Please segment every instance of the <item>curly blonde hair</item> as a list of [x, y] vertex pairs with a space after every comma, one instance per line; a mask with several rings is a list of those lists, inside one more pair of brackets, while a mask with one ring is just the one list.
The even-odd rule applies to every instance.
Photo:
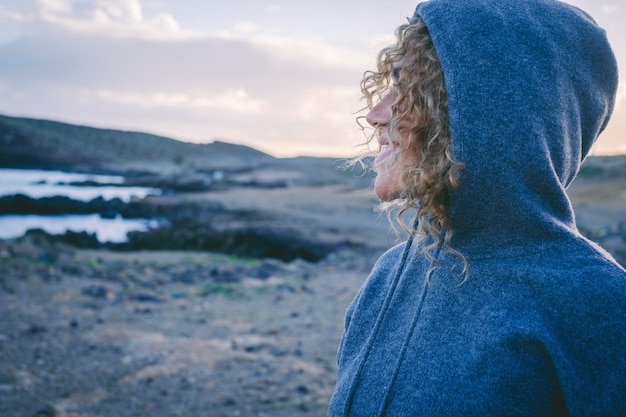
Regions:
[[[401, 135], [409, 139], [394, 153], [397, 161], [408, 156], [413, 163], [403, 171], [400, 180], [402, 195], [390, 202], [382, 202], [379, 208], [387, 212], [391, 221], [393, 211], [398, 224], [412, 236], [427, 243], [420, 246], [420, 250], [433, 262], [433, 269], [437, 267], [437, 261], [431, 253], [437, 247], [442, 244], [444, 249], [460, 257], [466, 270], [467, 263], [464, 257], [450, 246], [453, 228], [449, 214], [449, 192], [459, 186], [459, 173], [463, 164], [453, 159], [449, 125], [447, 96], [442, 68], [427, 27], [421, 18], [417, 17], [398, 27], [395, 32], [396, 43], [380, 50], [377, 59], [377, 71], [366, 71], [360, 85], [367, 104], [364, 110], [372, 109], [390, 90], [392, 73], [401, 61], [395, 86], [396, 94], [392, 107], [392, 116], [388, 128], [392, 135]], [[417, 212], [417, 224], [409, 225], [401, 219], [410, 209]], [[370, 145], [380, 132], [375, 128], [364, 144], [371, 150]], [[366, 116], [359, 116], [356, 121], [365, 130], [361, 120]], [[377, 154], [377, 150], [366, 154], [370, 156]]]

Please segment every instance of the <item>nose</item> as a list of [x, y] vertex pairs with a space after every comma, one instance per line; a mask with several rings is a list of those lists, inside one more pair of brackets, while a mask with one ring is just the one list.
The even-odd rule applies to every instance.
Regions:
[[366, 121], [373, 127], [378, 127], [388, 125], [391, 119], [392, 115], [392, 106], [394, 99], [394, 95], [390, 92], [385, 95], [368, 113], [366, 116]]

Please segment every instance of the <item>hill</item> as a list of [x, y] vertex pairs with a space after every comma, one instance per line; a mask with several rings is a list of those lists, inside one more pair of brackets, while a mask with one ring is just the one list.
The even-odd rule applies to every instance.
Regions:
[[0, 115], [0, 167], [56, 169], [126, 171], [133, 170], [161, 171], [183, 166], [191, 168], [218, 168], [256, 165], [257, 163], [271, 161], [274, 157], [250, 147], [217, 141], [207, 144], [194, 144], [146, 133], [96, 128], [46, 120], [4, 116]]
[[[293, 158], [277, 158], [247, 146], [217, 141], [207, 144], [195, 144], [147, 133], [97, 128], [39, 119], [4, 116], [0, 114], [0, 167], [43, 169], [59, 169], [73, 171], [101, 171], [128, 174], [144, 173], [153, 176], [185, 182], [202, 181], [206, 173], [221, 170], [228, 171], [231, 179], [240, 184], [267, 186], [281, 184], [319, 185], [343, 183], [348, 182], [357, 187], [369, 187], [373, 178], [372, 172], [366, 172], [359, 166], [346, 170], [339, 169], [343, 160], [334, 158], [299, 157]], [[626, 178], [626, 155], [612, 156], [590, 156], [583, 165], [579, 177], [584, 178]]]

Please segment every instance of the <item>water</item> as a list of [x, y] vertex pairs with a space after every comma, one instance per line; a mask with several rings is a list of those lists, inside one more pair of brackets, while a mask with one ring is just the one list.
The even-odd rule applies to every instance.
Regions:
[[[66, 196], [75, 200], [84, 201], [89, 201], [100, 196], [106, 199], [119, 198], [127, 203], [132, 197], [143, 198], [149, 195], [158, 195], [161, 190], [145, 187], [123, 187], [124, 178], [120, 176], [83, 174], [58, 171], [0, 169], [0, 196], [19, 194], [23, 194], [33, 198], [38, 198], [56, 196]], [[91, 181], [101, 184], [108, 184], [100, 186], [74, 186], [68, 184], [74, 182], [84, 182]]]
[[[85, 202], [101, 196], [105, 199], [119, 198], [127, 203], [133, 197], [140, 198], [159, 194], [160, 190], [144, 187], [123, 187], [124, 178], [120, 176], [81, 174], [56, 171], [0, 169], [0, 196], [22, 194], [35, 198], [62, 196]], [[156, 226], [156, 221], [147, 219], [124, 219], [119, 216], [115, 219], [101, 218], [97, 213], [87, 215], [0, 215], [0, 239], [6, 239], [20, 237], [29, 229], [39, 228], [51, 234], [62, 234], [67, 231], [95, 233], [99, 241], [116, 243], [127, 241], [126, 233], [130, 231], [144, 231]], [[90, 181], [100, 184], [108, 184], [101, 186], [73, 186], [68, 183]]]
[[67, 231], [95, 233], [98, 240], [102, 243], [108, 242], [119, 243], [127, 241], [127, 232], [132, 231], [145, 231], [158, 225], [157, 221], [144, 219], [124, 219], [119, 216], [113, 219], [101, 218], [97, 213], [88, 215], [63, 215], [59, 216], [21, 215], [0, 215], [0, 239], [8, 239], [20, 237], [29, 229], [41, 229], [51, 234], [62, 234]]

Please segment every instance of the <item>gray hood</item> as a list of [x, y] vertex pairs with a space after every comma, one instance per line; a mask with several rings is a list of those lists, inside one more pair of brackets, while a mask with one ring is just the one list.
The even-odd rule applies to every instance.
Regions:
[[512, 251], [518, 242], [551, 240], [554, 234], [575, 233], [574, 216], [565, 192], [597, 137], [607, 124], [614, 105], [618, 79], [617, 64], [604, 32], [585, 12], [559, 1], [539, 0], [434, 0], [419, 4], [415, 13], [423, 18], [429, 30], [442, 64], [448, 94], [451, 135], [456, 158], [465, 163], [460, 189], [451, 198], [451, 213], [455, 235], [454, 245], [469, 256], [481, 256], [474, 252], [486, 253], [486, 248], [508, 246]]

